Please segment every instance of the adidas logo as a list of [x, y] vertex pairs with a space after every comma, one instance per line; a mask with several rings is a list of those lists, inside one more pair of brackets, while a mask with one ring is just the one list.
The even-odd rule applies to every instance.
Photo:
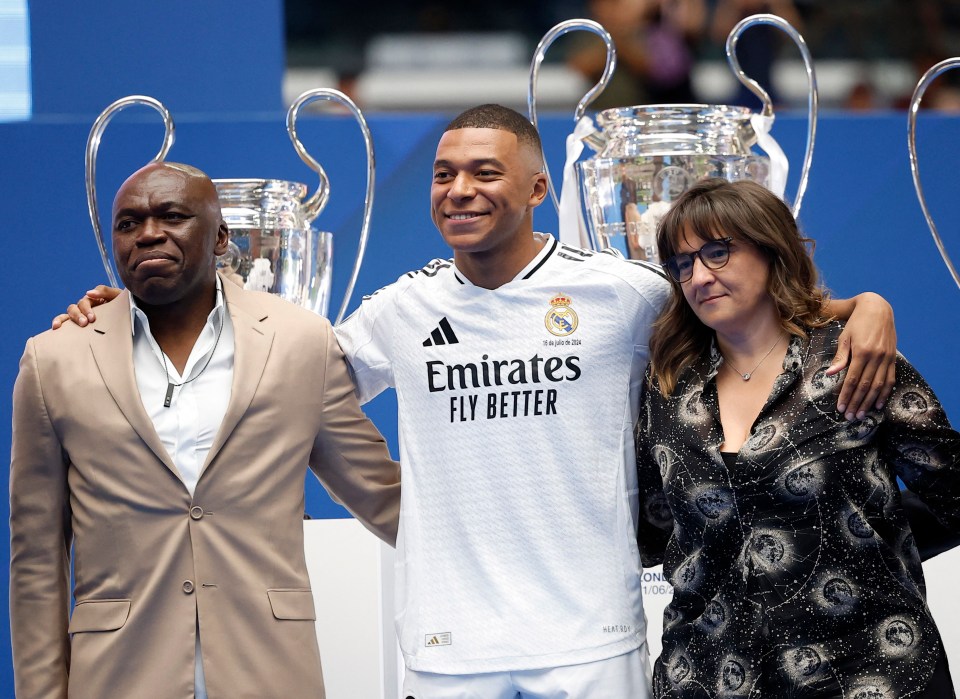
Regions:
[[447, 646], [452, 645], [452, 634], [449, 632], [442, 632], [444, 633], [430, 634], [426, 635], [425, 640], [426, 647]]
[[438, 346], [449, 344], [458, 344], [459, 341], [455, 334], [446, 317], [443, 317], [436, 328], [432, 330], [430, 336], [422, 343], [424, 347]]

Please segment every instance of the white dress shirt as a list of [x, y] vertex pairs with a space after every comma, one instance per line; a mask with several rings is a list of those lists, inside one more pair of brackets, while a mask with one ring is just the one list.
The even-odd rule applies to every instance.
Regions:
[[[187, 490], [193, 495], [208, 453], [222, 422], [230, 398], [234, 363], [235, 342], [232, 323], [223, 300], [221, 281], [218, 276], [216, 302], [187, 360], [183, 374], [179, 373], [171, 360], [165, 357], [151, 332], [148, 318], [136, 305], [131, 294], [134, 369], [141, 400], [166, 450], [171, 457]], [[199, 625], [196, 628], [195, 699], [207, 699], [200, 647]], [[173, 389], [170, 407], [163, 407], [169, 384], [181, 384]]]

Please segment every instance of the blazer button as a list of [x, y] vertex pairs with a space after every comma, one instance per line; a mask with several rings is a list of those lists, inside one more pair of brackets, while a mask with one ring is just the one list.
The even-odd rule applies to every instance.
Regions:
[[190, 511], [190, 517], [194, 520], [200, 520], [204, 516], [204, 512], [202, 507], [198, 506], [193, 506]]
[[185, 594], [191, 594], [194, 590], [194, 584], [191, 580], [187, 580], [182, 583], [182, 589]]

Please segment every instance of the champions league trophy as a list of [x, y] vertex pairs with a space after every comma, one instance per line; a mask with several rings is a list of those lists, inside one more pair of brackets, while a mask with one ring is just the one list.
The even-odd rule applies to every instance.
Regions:
[[[638, 105], [600, 111], [595, 124], [584, 111], [609, 82], [615, 65], [615, 50], [609, 33], [595, 21], [579, 19], [562, 22], [549, 31], [538, 44], [531, 66], [528, 94], [529, 119], [537, 127], [536, 88], [539, 69], [547, 49], [560, 36], [579, 29], [598, 34], [607, 46], [607, 63], [601, 79], [578, 103], [575, 113], [575, 130], [568, 138], [562, 190], [559, 203], [547, 170], [550, 192], [559, 213], [561, 241], [597, 250], [612, 246], [631, 259], [657, 261], [656, 224], [674, 200], [698, 180], [709, 177], [755, 180], [783, 197], [789, 163], [770, 133], [774, 118], [772, 101], [766, 91], [743, 73], [736, 55], [737, 42], [745, 29], [762, 24], [773, 26], [787, 33], [799, 47], [805, 64], [809, 90], [807, 146], [793, 212], [798, 215], [807, 184], [816, 132], [818, 95], [812, 59], [803, 38], [788, 22], [774, 15], [760, 14], [747, 17], [734, 27], [726, 42], [726, 57], [738, 80], [763, 102], [763, 112], [756, 114], [746, 107], [693, 104]], [[593, 157], [578, 162], [584, 143], [596, 152]], [[755, 153], [751, 146], [758, 145], [766, 154]]]
[[175, 125], [170, 113], [162, 103], [152, 97], [140, 95], [132, 95], [115, 101], [104, 110], [95, 121], [88, 137], [85, 154], [86, 192], [89, 213], [99, 251], [111, 286], [118, 287], [119, 281], [112, 262], [113, 258], [102, 233], [96, 193], [96, 158], [103, 132], [108, 124], [117, 113], [131, 106], [138, 105], [148, 106], [159, 112], [162, 118], [165, 130], [164, 139], [161, 149], [151, 162], [156, 162], [164, 160], [175, 140]]
[[[363, 134], [367, 156], [367, 181], [363, 219], [355, 263], [335, 323], [339, 323], [349, 304], [366, 248], [373, 202], [375, 164], [371, 133], [360, 110], [347, 96], [337, 90], [321, 88], [305, 92], [291, 105], [286, 118], [287, 130], [297, 154], [320, 177], [316, 193], [307, 198], [307, 186], [301, 183], [266, 179], [214, 179], [224, 219], [230, 231], [228, 250], [218, 261], [218, 268], [248, 289], [271, 292], [322, 315], [327, 315], [332, 271], [332, 233], [315, 230], [310, 224], [321, 212], [329, 198], [329, 181], [323, 168], [307, 151], [297, 135], [297, 119], [304, 106], [318, 100], [333, 101], [345, 106], [357, 120]], [[86, 154], [86, 181], [88, 206], [101, 257], [111, 284], [117, 286], [118, 282], [102, 231], [97, 206], [95, 179], [96, 157], [103, 131], [116, 113], [132, 105], [148, 105], [160, 112], [165, 126], [164, 143], [154, 162], [165, 158], [174, 140], [174, 123], [165, 107], [154, 98], [132, 95], [114, 102], [95, 121], [88, 139]]]
[[922, 97], [929, 85], [940, 75], [948, 70], [960, 66], [960, 56], [944, 60], [931, 67], [922, 77], [915, 89], [911, 100], [908, 115], [908, 147], [912, 177], [919, 202], [925, 218], [939, 252], [956, 284], [960, 287], [960, 276], [954, 266], [929, 211], [921, 185], [916, 145], [916, 125], [917, 115]]

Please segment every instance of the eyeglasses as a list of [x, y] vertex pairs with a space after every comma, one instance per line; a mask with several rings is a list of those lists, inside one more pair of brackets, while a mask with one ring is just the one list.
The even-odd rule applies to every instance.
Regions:
[[691, 279], [693, 274], [694, 258], [698, 257], [707, 269], [716, 270], [722, 268], [728, 263], [730, 255], [729, 243], [733, 241], [732, 236], [713, 240], [705, 244], [698, 250], [688, 253], [677, 254], [667, 260], [663, 265], [671, 277], [678, 283], [683, 283]]

